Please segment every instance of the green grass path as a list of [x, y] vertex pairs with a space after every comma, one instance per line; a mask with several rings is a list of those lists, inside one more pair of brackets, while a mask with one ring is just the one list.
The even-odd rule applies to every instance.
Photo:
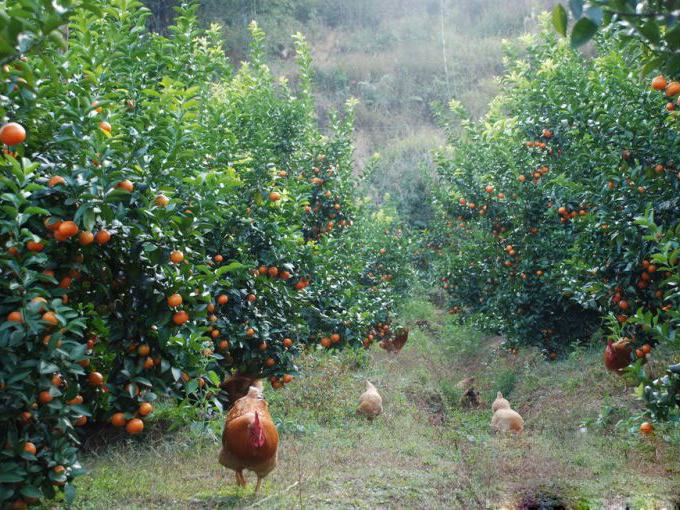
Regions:
[[[523, 502], [561, 503], [568, 508], [630, 507], [643, 509], [670, 508], [680, 491], [680, 454], [677, 440], [666, 442], [661, 431], [653, 438], [641, 438], [627, 430], [635, 423], [625, 421], [636, 404], [621, 379], [608, 374], [601, 366], [599, 349], [577, 351], [567, 360], [549, 363], [530, 348], [514, 356], [498, 350], [498, 339], [488, 338], [462, 328], [426, 302], [415, 301], [404, 307], [403, 318], [412, 328], [409, 342], [398, 356], [375, 350], [306, 357], [302, 360], [303, 375], [283, 391], [265, 391], [274, 418], [281, 421], [280, 462], [257, 497], [235, 486], [233, 476], [217, 463], [221, 420], [212, 421], [206, 429], [197, 425], [183, 427], [174, 432], [153, 431], [142, 440], [123, 440], [90, 453], [84, 461], [92, 474], [78, 481], [77, 509], [230, 508], [516, 508]], [[500, 437], [489, 433], [490, 403], [498, 388], [507, 393], [512, 405], [525, 417], [526, 431], [521, 437]], [[371, 424], [353, 414], [367, 377], [383, 394], [385, 413]], [[471, 374], [485, 403], [478, 411], [458, 408], [459, 393], [454, 383]]]

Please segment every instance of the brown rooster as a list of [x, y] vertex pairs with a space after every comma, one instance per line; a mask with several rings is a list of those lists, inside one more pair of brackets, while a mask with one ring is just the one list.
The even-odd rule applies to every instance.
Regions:
[[268, 405], [262, 396], [261, 390], [252, 385], [245, 396], [236, 401], [227, 416], [222, 437], [222, 446], [219, 456], [219, 462], [227, 468], [235, 471], [237, 484], [243, 487], [247, 485], [243, 472], [245, 469], [255, 472], [257, 476], [256, 494], [259, 490], [262, 479], [274, 469], [277, 463], [278, 439], [278, 433], [268, 409]]
[[384, 349], [389, 352], [398, 353], [402, 349], [406, 342], [408, 338], [409, 330], [405, 328], [401, 328], [396, 331], [394, 338], [390, 339], [383, 340], [379, 343], [380, 347]]
[[620, 374], [622, 370], [631, 363], [631, 356], [632, 350], [629, 338], [622, 338], [616, 342], [609, 340], [604, 352], [604, 361], [606, 368], [612, 371], [615, 371]]

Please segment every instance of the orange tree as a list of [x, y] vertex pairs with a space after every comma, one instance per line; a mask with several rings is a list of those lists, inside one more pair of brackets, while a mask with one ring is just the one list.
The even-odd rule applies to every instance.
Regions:
[[19, 508], [65, 489], [67, 498], [73, 498], [72, 479], [83, 471], [77, 459], [77, 441], [92, 425], [106, 423], [140, 434], [157, 398], [200, 398], [220, 407], [220, 381], [234, 371], [270, 378], [275, 389], [292, 380], [295, 356], [328, 336], [331, 348], [365, 343], [374, 324], [387, 322], [397, 289], [409, 282], [404, 272], [397, 277], [402, 236], [394, 235], [395, 225], [367, 220], [356, 203], [351, 171], [351, 105], [343, 119], [334, 115], [327, 137], [317, 129], [312, 98], [309, 50], [300, 36], [296, 38], [300, 68], [300, 86], [296, 92], [270, 74], [263, 60], [263, 34], [252, 24], [252, 58], [235, 72], [221, 50], [218, 27], [200, 31], [195, 25], [195, 7], [181, 9], [168, 38], [146, 32], [144, 22], [149, 13], [137, 2], [121, 1], [69, 3], [69, 8], [54, 14], [42, 5], [15, 11], [0, 3], [3, 15], [41, 35], [68, 20], [68, 45], [55, 35], [28, 46], [2, 32], [7, 65], [2, 69], [2, 141], [0, 229], [2, 282], [0, 344], [0, 502]]
[[[677, 114], [668, 103], [676, 101], [678, 92], [669, 87], [665, 92], [653, 90], [648, 81], [630, 78], [640, 51], [634, 43], [623, 43], [611, 37], [599, 41], [597, 58], [585, 59], [546, 31], [526, 49], [526, 58], [516, 58], [502, 81], [504, 93], [492, 103], [490, 114], [479, 123], [465, 122], [439, 157], [440, 175], [449, 185], [437, 198], [440, 215], [439, 228], [447, 247], [439, 261], [442, 285], [450, 292], [452, 312], [479, 313], [506, 336], [511, 347], [529, 343], [540, 346], [551, 359], [560, 355], [572, 341], [588, 339], [610, 313], [614, 318], [611, 336], [629, 336], [641, 355], [633, 368], [640, 369], [650, 345], [663, 340], [673, 346], [677, 321], [677, 238], [680, 179], [675, 152], [678, 145]], [[672, 412], [677, 414], [677, 394], [669, 398]], [[453, 113], [461, 113], [454, 103]]]

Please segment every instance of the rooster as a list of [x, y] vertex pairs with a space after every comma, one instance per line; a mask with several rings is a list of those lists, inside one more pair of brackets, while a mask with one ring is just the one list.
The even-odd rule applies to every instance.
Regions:
[[408, 338], [409, 330], [404, 328], [400, 328], [396, 333], [393, 339], [382, 340], [379, 344], [379, 346], [389, 352], [398, 353], [402, 349], [406, 342]]
[[237, 485], [244, 487], [247, 485], [243, 472], [245, 469], [255, 472], [257, 476], [256, 495], [260, 487], [262, 479], [268, 475], [275, 467], [277, 463], [278, 441], [278, 433], [270, 415], [267, 402], [263, 398], [261, 390], [252, 385], [246, 395], [236, 401], [227, 416], [222, 437], [222, 446], [219, 456], [219, 463], [227, 468], [235, 471]]
[[630, 345], [630, 340], [626, 338], [622, 338], [616, 342], [609, 340], [604, 352], [604, 362], [607, 369], [621, 374], [621, 371], [631, 363], [631, 357], [632, 349]]

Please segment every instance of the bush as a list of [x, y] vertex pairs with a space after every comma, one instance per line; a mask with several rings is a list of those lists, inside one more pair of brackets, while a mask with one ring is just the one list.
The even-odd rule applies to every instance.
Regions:
[[548, 358], [557, 359], [573, 341], [587, 340], [611, 313], [617, 326], [610, 330], [611, 337], [628, 336], [641, 354], [643, 345], [672, 339], [677, 321], [677, 238], [680, 180], [677, 164], [677, 112], [667, 109], [668, 97], [650, 89], [649, 82], [630, 77], [640, 56], [637, 46], [610, 37], [600, 40], [596, 58], [586, 59], [546, 31], [526, 48], [526, 57], [514, 60], [502, 81], [503, 95], [495, 100], [488, 116], [478, 123], [464, 121], [461, 134], [452, 135], [451, 147], [439, 154], [439, 172], [449, 186], [437, 198], [440, 213], [439, 240], [447, 247], [438, 262], [443, 286], [450, 294], [452, 313], [482, 313], [498, 324], [510, 347], [531, 344], [540, 346]]

